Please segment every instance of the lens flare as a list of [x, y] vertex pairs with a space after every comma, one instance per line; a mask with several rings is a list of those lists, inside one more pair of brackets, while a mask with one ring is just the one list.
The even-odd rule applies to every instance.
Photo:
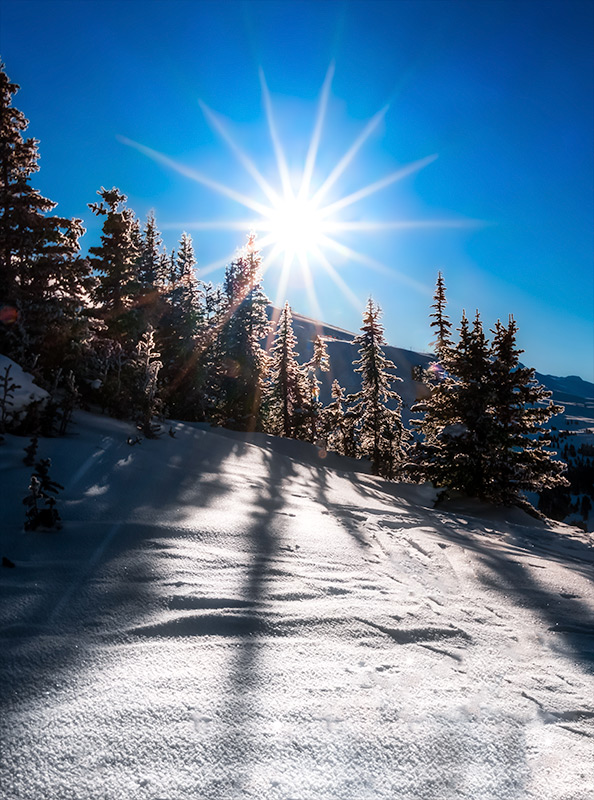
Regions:
[[[323, 203], [330, 189], [336, 185], [371, 135], [385, 118], [389, 105], [384, 106], [365, 124], [353, 143], [338, 159], [325, 178], [314, 187], [315, 165], [329, 103], [334, 66], [331, 62], [321, 90], [314, 124], [299, 185], [294, 191], [283, 145], [276, 124], [272, 100], [265, 76], [261, 68], [259, 73], [265, 116], [278, 171], [278, 187], [272, 186], [228, 131], [222, 118], [200, 101], [200, 105], [208, 123], [227, 145], [265, 197], [265, 201], [261, 202], [143, 145], [124, 137], [118, 139], [159, 163], [224, 196], [256, 214], [255, 218], [248, 220], [206, 220], [178, 222], [167, 226], [192, 230], [253, 230], [264, 235], [257, 241], [263, 253], [266, 270], [275, 262], [281, 264], [277, 296], [286, 289], [294, 266], [300, 269], [313, 306], [318, 306], [312, 275], [312, 264], [327, 273], [347, 300], [359, 308], [362, 304], [329, 261], [328, 255], [334, 252], [353, 261], [402, 281], [425, 293], [427, 287], [337, 240], [337, 234], [357, 231], [369, 235], [381, 231], [402, 231], [422, 228], [474, 227], [483, 223], [472, 220], [428, 220], [343, 221], [337, 215], [343, 210], [425, 168], [438, 157], [434, 154], [412, 162], [376, 181], [329, 203]], [[204, 276], [228, 263], [234, 254], [230, 253], [203, 268], [200, 274]]]

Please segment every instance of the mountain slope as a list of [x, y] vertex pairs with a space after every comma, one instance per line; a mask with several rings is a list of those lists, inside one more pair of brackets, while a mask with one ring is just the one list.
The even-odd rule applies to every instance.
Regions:
[[11, 436], [0, 450], [0, 479], [4, 488], [1, 551], [17, 565], [0, 571], [1, 612], [2, 760], [0, 782], [7, 800], [157, 798], [441, 799], [460, 798], [587, 800], [594, 784], [592, 683], [594, 618], [592, 537], [562, 526], [545, 526], [516, 511], [506, 514], [479, 504], [432, 510], [433, 491], [425, 487], [391, 484], [355, 471], [359, 464], [335, 458], [333, 471], [314, 446], [258, 435], [249, 436], [174, 422], [176, 436], [129, 447], [127, 424], [79, 412], [76, 430], [68, 439], [42, 440], [40, 455], [53, 457], [52, 476], [66, 486], [60, 506], [65, 528], [59, 533], [22, 533], [22, 503], [30, 472], [21, 462], [23, 441]]

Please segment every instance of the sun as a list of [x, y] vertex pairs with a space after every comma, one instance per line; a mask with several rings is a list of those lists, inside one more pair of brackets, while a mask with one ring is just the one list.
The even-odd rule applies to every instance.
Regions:
[[[281, 264], [275, 304], [282, 305], [292, 269], [300, 269], [314, 310], [319, 310], [312, 273], [312, 265], [324, 270], [347, 299], [360, 311], [360, 299], [355, 296], [329, 259], [334, 254], [399, 279], [421, 290], [426, 290], [408, 277], [340, 241], [341, 233], [354, 231], [367, 235], [384, 230], [400, 231], [419, 228], [467, 227], [477, 225], [473, 220], [428, 220], [343, 221], [339, 215], [344, 209], [426, 167], [438, 157], [434, 154], [424, 157], [330, 203], [325, 200], [373, 132], [384, 119], [389, 106], [383, 107], [367, 122], [353, 143], [338, 160], [325, 179], [313, 186], [316, 160], [327, 110], [334, 68], [331, 63], [322, 87], [313, 129], [297, 190], [293, 187], [283, 146], [276, 127], [271, 98], [262, 69], [260, 75], [263, 101], [270, 138], [277, 164], [279, 184], [276, 188], [265, 178], [255, 164], [231, 136], [221, 118], [200, 100], [200, 105], [209, 124], [222, 138], [257, 185], [264, 200], [243, 194], [232, 187], [217, 181], [154, 150], [124, 137], [119, 137], [121, 141], [169, 168], [232, 200], [255, 214], [251, 219], [180, 222], [186, 230], [207, 229], [254, 231], [259, 234], [258, 245], [263, 254], [263, 273], [273, 264]], [[200, 270], [202, 277], [226, 264], [234, 257], [233, 252]]]
[[294, 253], [299, 258], [310, 258], [322, 244], [324, 232], [324, 220], [317, 205], [309, 198], [302, 198], [289, 195], [279, 199], [272, 209], [270, 218], [267, 226], [272, 245], [278, 247], [282, 253]]

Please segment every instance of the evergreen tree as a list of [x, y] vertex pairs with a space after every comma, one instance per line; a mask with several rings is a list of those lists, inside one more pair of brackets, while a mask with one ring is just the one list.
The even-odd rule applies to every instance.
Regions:
[[223, 357], [222, 402], [221, 415], [223, 424], [242, 430], [254, 429], [259, 423], [262, 386], [266, 368], [267, 356], [261, 344], [270, 329], [266, 309], [269, 302], [261, 287], [261, 258], [254, 233], [250, 233], [245, 247], [226, 270], [224, 289], [227, 299], [227, 319], [223, 327], [221, 344]]
[[432, 320], [431, 325], [435, 332], [435, 337], [434, 346], [439, 362], [446, 358], [452, 344], [451, 339], [451, 324], [448, 317], [445, 312], [447, 301], [445, 294], [446, 289], [441, 270], [438, 275], [434, 297], [434, 302], [431, 307], [436, 310], [429, 315]]
[[306, 436], [308, 441], [316, 442], [321, 432], [321, 415], [323, 406], [320, 400], [320, 392], [321, 382], [318, 377], [318, 373], [330, 371], [330, 363], [325, 342], [318, 333], [314, 341], [312, 358], [303, 366], [306, 388], [304, 412], [305, 410], [307, 425]]
[[508, 328], [497, 322], [493, 344], [487, 342], [478, 311], [472, 329], [463, 313], [458, 344], [454, 346], [448, 345], [447, 372], [431, 383], [431, 396], [413, 408], [424, 413], [424, 418], [412, 422], [422, 431], [424, 439], [416, 448], [410, 471], [418, 478], [432, 481], [438, 487], [454, 490], [495, 503], [523, 503], [521, 490], [534, 491], [567, 485], [561, 474], [565, 465], [552, 459], [545, 449], [550, 440], [543, 436], [542, 424], [562, 409], [549, 401], [550, 394], [534, 381], [534, 371], [520, 366], [516, 341], [517, 326], [511, 317]]
[[116, 187], [106, 191], [103, 187], [98, 192], [102, 202], [89, 204], [89, 208], [98, 216], [105, 217], [103, 225], [100, 245], [89, 248], [91, 266], [100, 275], [94, 294], [94, 300], [99, 306], [100, 316], [105, 323], [108, 337], [116, 340], [129, 347], [136, 341], [142, 326], [142, 321], [132, 307], [140, 291], [140, 282], [138, 264], [140, 255], [138, 226], [132, 211], [123, 205], [127, 199]]
[[165, 309], [161, 322], [160, 342], [164, 367], [164, 381], [167, 386], [166, 399], [170, 412], [183, 419], [201, 419], [203, 414], [202, 385], [204, 381], [204, 365], [201, 356], [204, 349], [204, 314], [202, 304], [203, 293], [195, 272], [196, 260], [191, 237], [183, 232], [164, 296]]
[[333, 400], [322, 412], [322, 429], [328, 448], [342, 455], [355, 458], [357, 454], [357, 448], [356, 425], [357, 419], [354, 413], [345, 408], [346, 400], [346, 392], [335, 378], [332, 384], [331, 392]]
[[517, 324], [511, 315], [507, 327], [498, 321], [493, 332], [494, 336], [492, 345], [493, 405], [492, 416], [493, 428], [490, 462], [491, 477], [488, 488], [489, 500], [509, 504], [519, 501], [522, 491], [535, 491], [569, 486], [568, 481], [561, 475], [567, 466], [562, 462], [552, 459], [550, 449], [551, 439], [544, 434], [543, 426], [553, 415], [562, 413], [563, 407], [551, 403], [551, 393], [535, 381], [535, 371], [520, 364], [519, 357], [522, 352], [516, 345]]
[[[397, 368], [384, 354], [383, 347], [385, 343], [382, 326], [379, 321], [381, 314], [380, 309], [370, 298], [363, 316], [362, 333], [354, 338], [354, 343], [360, 345], [359, 352], [360, 358], [353, 363], [358, 365], [354, 371], [361, 373], [362, 381], [361, 391], [348, 398], [353, 403], [352, 412], [358, 419], [359, 437], [359, 447], [362, 455], [371, 460], [373, 474], [383, 474], [385, 461], [393, 465], [394, 460], [401, 460], [404, 455], [404, 446], [408, 437], [402, 423], [401, 414], [401, 399], [397, 392], [391, 389], [392, 382], [403, 380], [389, 373]], [[387, 404], [390, 400], [396, 407], [391, 410]]]
[[290, 305], [286, 302], [277, 324], [275, 340], [271, 350], [268, 375], [269, 379], [266, 394], [266, 406], [267, 428], [271, 433], [291, 438], [298, 438], [298, 434], [303, 426], [305, 378], [297, 361], [298, 355], [295, 349], [297, 341], [293, 331]]
[[49, 360], [59, 364], [68, 354], [69, 345], [76, 336], [80, 338], [84, 320], [81, 312], [86, 292], [90, 286], [90, 272], [87, 262], [78, 257], [79, 247], [78, 240], [84, 232], [80, 221], [47, 215], [57, 204], [39, 194], [30, 184], [31, 177], [38, 169], [37, 140], [22, 138], [29, 124], [22, 112], [12, 106], [12, 99], [20, 86], [11, 82], [0, 63], [0, 302], [3, 308], [0, 317], [0, 348], [24, 363], [33, 362], [35, 353], [41, 357], [41, 367], [46, 367]]
[[225, 325], [228, 319], [228, 299], [222, 288], [208, 283], [203, 286], [204, 296], [203, 310], [204, 314], [204, 324], [200, 344], [200, 358], [203, 373], [202, 388], [202, 399], [204, 416], [218, 423], [222, 420], [222, 388], [225, 377], [223, 336]]
[[144, 289], [152, 290], [160, 283], [161, 275], [161, 261], [163, 253], [162, 251], [163, 245], [160, 234], [157, 228], [155, 216], [152, 210], [147, 216], [140, 243], [140, 253], [137, 266], [138, 270], [138, 277]]
[[155, 434], [155, 429], [151, 422], [153, 417], [159, 410], [159, 402], [157, 394], [157, 380], [162, 364], [159, 360], [160, 354], [157, 350], [155, 339], [155, 329], [150, 325], [137, 344], [135, 355], [132, 363], [135, 373], [135, 391], [134, 396], [138, 417], [139, 427], [147, 438], [153, 438]]
[[28, 493], [23, 500], [23, 504], [27, 507], [24, 529], [28, 531], [40, 528], [49, 529], [61, 529], [61, 519], [56, 506], [56, 494], [65, 487], [50, 478], [49, 471], [51, 459], [42, 459], [35, 464], [35, 471], [31, 477]]

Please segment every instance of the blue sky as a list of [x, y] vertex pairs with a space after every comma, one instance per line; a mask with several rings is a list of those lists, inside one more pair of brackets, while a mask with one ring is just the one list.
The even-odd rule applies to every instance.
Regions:
[[[594, 379], [593, 154], [594, 6], [589, 2], [516, 1], [340, 2], [125, 2], [0, 0], [0, 53], [10, 77], [23, 87], [14, 101], [30, 120], [29, 134], [40, 140], [40, 168], [33, 184], [58, 204], [58, 213], [83, 218], [88, 231], [82, 242], [85, 249], [98, 239], [98, 224], [86, 207], [100, 187], [119, 186], [140, 218], [153, 208], [166, 244], [172, 248], [185, 228], [193, 237], [200, 269], [223, 260], [246, 239], [243, 230], [206, 229], [206, 224], [256, 220], [257, 213], [183, 173], [192, 170], [259, 203], [268, 203], [263, 191], [209, 122], [199, 101], [211, 109], [266, 180], [277, 190], [282, 186], [264, 105], [259, 70], [265, 75], [278, 134], [294, 186], [298, 185], [316, 120], [321, 89], [331, 64], [335, 65], [311, 185], [314, 193], [380, 110], [386, 110], [324, 198], [332, 203], [433, 154], [436, 159], [340, 210], [333, 219], [342, 225], [414, 221], [422, 225], [406, 229], [342, 230], [334, 237], [360, 256], [321, 247], [335, 275], [313, 257], [309, 258], [317, 309], [301, 269], [295, 264], [280, 297], [282, 255], [270, 262], [264, 285], [271, 299], [289, 300], [294, 310], [352, 330], [358, 329], [365, 300], [370, 294], [381, 304], [389, 343], [426, 351], [430, 340], [427, 313], [438, 268], [445, 274], [452, 320], [479, 308], [487, 328], [512, 312], [518, 321], [525, 361], [543, 372]], [[208, 280], [222, 280], [223, 267], [209, 271]]]

